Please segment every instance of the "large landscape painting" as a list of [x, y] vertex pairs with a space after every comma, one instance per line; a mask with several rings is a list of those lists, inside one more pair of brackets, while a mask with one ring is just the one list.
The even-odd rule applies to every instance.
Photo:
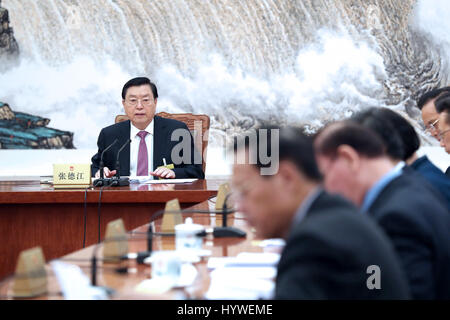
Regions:
[[158, 111], [208, 114], [211, 118], [210, 147], [222, 145], [228, 135], [241, 132], [265, 122], [303, 126], [313, 132], [328, 122], [347, 117], [355, 112], [370, 106], [388, 107], [401, 113], [412, 121], [426, 145], [438, 145], [425, 133], [416, 105], [416, 98], [426, 90], [448, 84], [450, 43], [444, 30], [449, 30], [448, 2], [439, 0], [357, 0], [205, 1], [183, 0], [158, 1], [148, 0], [2, 0], [0, 13], [0, 149], [95, 149], [100, 128], [113, 124], [116, 115], [123, 113], [120, 94], [123, 85], [128, 79], [138, 76], [147, 76], [155, 82], [159, 89]]

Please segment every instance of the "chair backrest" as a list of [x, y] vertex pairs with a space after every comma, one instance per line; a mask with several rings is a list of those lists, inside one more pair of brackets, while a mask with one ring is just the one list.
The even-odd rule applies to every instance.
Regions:
[[[210, 123], [210, 117], [204, 114], [196, 115], [191, 113], [173, 114], [165, 112], [160, 112], [155, 115], [165, 118], [174, 119], [185, 123], [191, 132], [194, 138], [195, 146], [197, 150], [202, 152], [202, 164], [203, 170], [205, 173], [206, 165], [207, 148], [208, 144]], [[115, 123], [130, 120], [126, 115], [117, 115], [115, 119]]]

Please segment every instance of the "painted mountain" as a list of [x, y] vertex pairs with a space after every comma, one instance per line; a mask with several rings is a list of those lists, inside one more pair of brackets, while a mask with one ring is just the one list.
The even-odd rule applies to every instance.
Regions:
[[50, 123], [50, 119], [19, 112], [13, 112], [8, 104], [0, 102], [0, 149], [75, 149], [73, 142], [73, 133], [50, 128], [46, 127]]

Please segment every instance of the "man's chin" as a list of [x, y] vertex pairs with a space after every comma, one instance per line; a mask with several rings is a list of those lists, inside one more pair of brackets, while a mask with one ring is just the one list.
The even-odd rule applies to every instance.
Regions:
[[145, 128], [151, 121], [149, 119], [141, 117], [135, 117], [130, 121], [134, 124], [133, 125], [139, 128], [140, 127]]

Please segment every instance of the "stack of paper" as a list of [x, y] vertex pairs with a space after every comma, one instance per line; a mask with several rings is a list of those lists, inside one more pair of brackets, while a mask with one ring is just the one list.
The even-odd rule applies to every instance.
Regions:
[[51, 264], [62, 291], [63, 295], [66, 300], [107, 300], [108, 297], [104, 289], [91, 286], [90, 281], [78, 266], [58, 261], [53, 261]]
[[228, 300], [241, 299], [245, 300], [268, 299], [272, 298], [275, 287], [276, 269], [280, 255], [275, 253], [242, 253], [233, 258], [210, 258], [208, 265], [208, 269], [215, 269], [211, 273], [211, 283], [208, 291], [205, 295], [205, 299], [223, 299]]
[[221, 258], [214, 257], [209, 259], [208, 264], [208, 269], [215, 269], [219, 267], [275, 267], [278, 263], [280, 258], [280, 254], [274, 253], [250, 253], [244, 252], [234, 257], [219, 257]]
[[138, 176], [140, 177], [134, 176], [130, 176], [129, 179], [130, 179], [130, 183], [135, 184], [178, 184], [191, 183], [197, 180], [199, 179], [163, 179], [157, 180], [159, 179], [154, 179], [153, 176]]

